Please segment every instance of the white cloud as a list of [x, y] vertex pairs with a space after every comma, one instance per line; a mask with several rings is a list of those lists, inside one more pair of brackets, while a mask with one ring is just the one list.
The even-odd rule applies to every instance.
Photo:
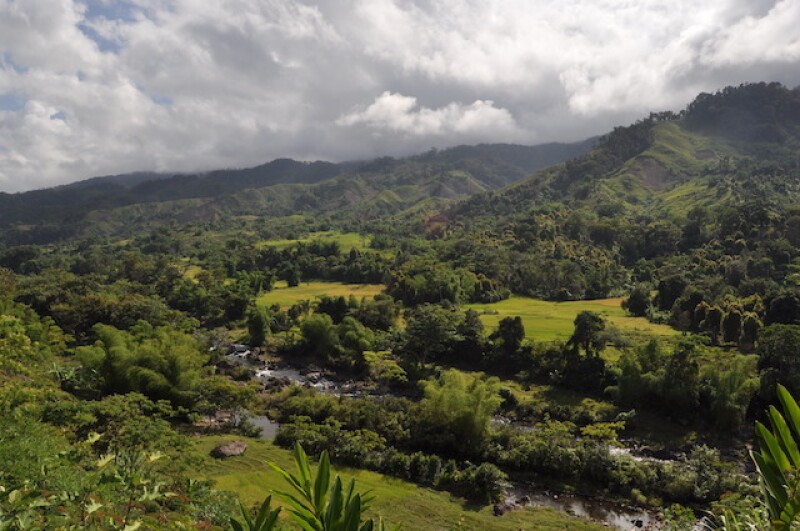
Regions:
[[385, 91], [374, 102], [364, 109], [344, 115], [335, 122], [340, 126], [349, 126], [364, 124], [377, 132], [397, 132], [412, 135], [460, 135], [493, 133], [505, 137], [521, 134], [508, 110], [495, 107], [492, 101], [478, 100], [469, 105], [451, 103], [444, 107], [433, 109], [419, 106], [416, 98]]
[[577, 140], [629, 122], [652, 110], [681, 109], [697, 92], [760, 79], [800, 84], [800, 2], [760, 0], [645, 0], [233, 0], [222, 2], [187, 0], [0, 0], [0, 189], [21, 190], [66, 182], [94, 175], [139, 170], [187, 171], [256, 164], [279, 156], [338, 159], [400, 154], [464, 142]]

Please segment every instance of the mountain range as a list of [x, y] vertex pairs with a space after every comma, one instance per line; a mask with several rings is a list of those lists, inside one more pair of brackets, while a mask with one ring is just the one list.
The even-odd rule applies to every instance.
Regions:
[[336, 218], [374, 219], [412, 209], [441, 212], [452, 218], [510, 215], [547, 202], [583, 201], [630, 213], [639, 210], [684, 215], [693, 207], [726, 204], [759, 198], [770, 204], [790, 205], [800, 197], [796, 170], [800, 162], [800, 91], [774, 83], [757, 83], [726, 88], [714, 94], [701, 94], [680, 113], [658, 112], [629, 126], [616, 128], [603, 137], [570, 144], [553, 143], [534, 146], [487, 144], [449, 148], [403, 158], [384, 157], [371, 160], [336, 163], [279, 159], [253, 168], [220, 170], [199, 174], [161, 174], [144, 172], [95, 178], [65, 186], [16, 194], [0, 194], [0, 231], [6, 244], [45, 243], [78, 236], [120, 236], [170, 223], [216, 222], [238, 216], [280, 217], [301, 214], [327, 215]]

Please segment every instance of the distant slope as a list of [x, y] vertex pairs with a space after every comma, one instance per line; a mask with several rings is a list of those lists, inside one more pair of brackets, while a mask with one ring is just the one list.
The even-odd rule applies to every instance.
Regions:
[[506, 217], [526, 213], [531, 207], [548, 203], [581, 204], [623, 211], [684, 216], [694, 207], [719, 208], [757, 201], [784, 208], [800, 203], [800, 95], [800, 89], [791, 90], [776, 83], [756, 83], [727, 88], [715, 94], [702, 94], [681, 113], [660, 113], [627, 127], [620, 127], [599, 139], [591, 152], [539, 172], [502, 190], [478, 194], [450, 207], [444, 214], [449, 220]]
[[17, 194], [0, 194], [0, 225], [11, 223], [40, 223], [44, 221], [69, 221], [94, 209], [106, 209], [133, 204], [205, 197], [215, 197], [248, 188], [268, 186], [281, 183], [299, 183], [316, 182], [330, 178], [342, 172], [336, 164], [324, 162], [305, 163], [286, 159], [279, 159], [257, 167], [239, 170], [221, 170], [202, 174], [165, 176], [151, 173], [141, 173], [97, 178], [65, 186]]
[[530, 146], [492, 144], [462, 146], [400, 159], [386, 157], [372, 160], [342, 163], [316, 162], [310, 163], [281, 159], [250, 169], [213, 171], [205, 174], [164, 176], [160, 174], [141, 173], [97, 178], [61, 187], [18, 194], [0, 194], [0, 227], [8, 243], [42, 243], [72, 236], [84, 231], [101, 234], [171, 221], [184, 222], [215, 219], [231, 215], [284, 215], [300, 212], [325, 212], [358, 204], [377, 213], [392, 211], [428, 198], [456, 199], [478, 192], [502, 187], [547, 166], [589, 152], [592, 140], [577, 143]]

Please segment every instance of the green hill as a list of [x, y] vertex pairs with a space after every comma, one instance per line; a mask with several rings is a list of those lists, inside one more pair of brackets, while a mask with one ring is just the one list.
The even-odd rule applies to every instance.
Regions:
[[309, 163], [280, 159], [249, 169], [215, 171], [203, 174], [169, 176], [150, 173], [141, 173], [97, 178], [66, 186], [17, 194], [0, 194], [0, 229], [9, 243], [41, 243], [83, 235], [119, 233], [175, 222], [207, 222], [234, 215], [282, 216], [302, 212], [318, 214], [358, 204], [360, 213], [374, 216], [397, 211], [426, 198], [456, 199], [481, 191], [499, 188], [524, 177], [537, 170], [586, 152], [591, 147], [591, 139], [581, 143], [528, 146], [497, 144], [464, 146], [398, 159], [384, 157], [369, 161], [336, 164], [320, 161]]

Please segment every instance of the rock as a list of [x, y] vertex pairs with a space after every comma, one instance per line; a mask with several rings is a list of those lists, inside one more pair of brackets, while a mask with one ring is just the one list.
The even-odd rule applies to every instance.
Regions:
[[264, 389], [271, 390], [278, 390], [282, 389], [291, 385], [291, 380], [284, 376], [280, 377], [270, 377], [267, 381], [263, 382]]
[[501, 516], [516, 509], [518, 507], [512, 502], [502, 502], [500, 503], [496, 503], [493, 507], [493, 511], [495, 516]]
[[211, 455], [216, 458], [225, 458], [243, 455], [247, 448], [247, 444], [243, 441], [237, 440], [219, 445], [212, 450]]
[[531, 499], [530, 496], [526, 495], [520, 498], [518, 502], [521, 505], [527, 505], [531, 503]]

